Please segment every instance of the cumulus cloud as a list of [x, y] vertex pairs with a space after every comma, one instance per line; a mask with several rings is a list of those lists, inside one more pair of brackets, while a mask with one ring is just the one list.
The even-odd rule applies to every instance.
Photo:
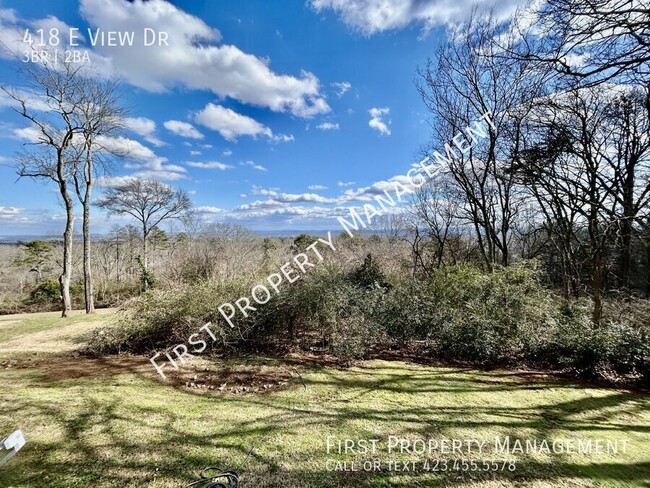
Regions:
[[[332, 10], [342, 19], [344, 23], [366, 35], [370, 35], [385, 31], [403, 28], [413, 23], [419, 23], [425, 32], [436, 26], [453, 24], [463, 20], [471, 9], [477, 2], [477, 0], [458, 0], [454, 1], [446, 0], [310, 0], [309, 4], [318, 12], [328, 9]], [[503, 0], [495, 4], [495, 13], [499, 18], [504, 18], [514, 12], [515, 8], [526, 3], [524, 0]], [[493, 3], [486, 0], [478, 0], [478, 3], [491, 6]]]
[[224, 212], [224, 209], [212, 206], [200, 206], [194, 209], [199, 213], [208, 214], [220, 214]]
[[292, 142], [295, 140], [293, 135], [291, 134], [273, 134], [271, 137], [271, 141], [276, 143], [285, 142]]
[[120, 186], [130, 182], [134, 180], [135, 178], [131, 176], [99, 176], [96, 181], [97, 186], [108, 188], [113, 187]]
[[130, 160], [123, 165], [125, 169], [136, 170], [129, 176], [137, 178], [161, 180], [168, 180], [172, 181], [187, 178], [186, 169], [180, 165], [168, 164], [167, 158], [158, 156], [154, 151], [135, 140], [120, 136], [121, 137], [101, 137], [96, 140], [103, 150], [110, 152], [122, 154]]
[[329, 187], [322, 185], [317, 184], [313, 185], [309, 185], [307, 188], [310, 190], [316, 191], [321, 190], [327, 190], [328, 188]]
[[155, 136], [156, 128], [156, 123], [152, 120], [145, 117], [128, 117], [123, 120], [127, 129], [143, 137], [148, 142], [159, 148], [166, 144]]
[[112, 153], [117, 153], [124, 154], [126, 157], [141, 160], [154, 159], [157, 157], [154, 151], [135, 140], [123, 136], [111, 137], [100, 136], [97, 139], [98, 144], [105, 150]]
[[140, 35], [145, 27], [153, 27], [168, 34], [168, 45], [144, 47], [141, 38], [132, 46], [116, 47], [96, 47], [95, 51], [104, 57], [105, 68], [117, 71], [132, 84], [150, 91], [161, 92], [177, 86], [210, 91], [223, 98], [228, 97], [244, 103], [265, 107], [277, 112], [287, 112], [300, 117], [307, 117], [330, 111], [329, 107], [320, 91], [320, 82], [313, 73], [302, 70], [298, 76], [276, 73], [270, 67], [270, 61], [244, 52], [234, 45], [221, 44], [221, 34], [198, 17], [193, 16], [164, 0], [135, 0], [130, 2], [109, 0], [81, 0], [80, 12], [92, 27], [110, 30], [134, 31]]
[[179, 136], [188, 138], [197, 139], [201, 139], [205, 136], [199, 131], [190, 123], [176, 120], [169, 120], [163, 123], [165, 128]]
[[339, 125], [338, 123], [324, 122], [316, 126], [317, 129], [324, 130], [337, 130], [339, 129]]
[[371, 108], [369, 111], [371, 118], [369, 122], [369, 126], [374, 129], [378, 131], [383, 135], [390, 135], [391, 132], [388, 126], [384, 121], [383, 118], [385, 115], [389, 115], [390, 109], [386, 107], [382, 108]]
[[252, 186], [251, 195], [271, 197], [265, 202], [274, 202], [278, 204], [305, 203], [312, 203], [331, 204], [338, 203], [339, 200], [333, 198], [329, 198], [313, 193], [308, 193], [294, 194], [281, 192], [275, 189], [268, 189], [257, 186]]
[[223, 163], [217, 161], [203, 162], [195, 162], [189, 161], [191, 162], [186, 162], [187, 165], [192, 167], [204, 169], [215, 169], [224, 170], [233, 168], [233, 166]]
[[[28, 108], [32, 110], [43, 111], [48, 111], [56, 109], [51, 100], [48, 100], [43, 94], [35, 92], [34, 90], [8, 86], [3, 87], [7, 92], [3, 91], [5, 90], [0, 91], [0, 109], [7, 107], [19, 108], [20, 104], [17, 100], [25, 101]], [[0, 24], [0, 30], [2, 27], [1, 22]]]
[[252, 118], [238, 113], [222, 106], [209, 103], [204, 109], [195, 115], [195, 120], [202, 125], [218, 132], [228, 141], [234, 141], [241, 136], [249, 136], [256, 137], [262, 135], [272, 139], [273, 135], [271, 129], [258, 122]]
[[382, 180], [375, 182], [369, 186], [346, 190], [340, 198], [341, 202], [360, 201], [369, 201], [378, 195], [383, 195], [385, 191], [389, 192], [391, 194], [395, 194], [396, 185], [398, 185], [401, 191], [403, 188], [412, 189], [413, 185], [411, 179], [404, 175], [397, 175], [386, 180]]
[[352, 186], [356, 184], [357, 183], [353, 181], [347, 182], [340, 181], [336, 184], [340, 187], [343, 187]]

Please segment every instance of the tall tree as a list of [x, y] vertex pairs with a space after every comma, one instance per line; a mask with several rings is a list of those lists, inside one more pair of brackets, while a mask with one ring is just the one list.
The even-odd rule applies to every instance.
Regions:
[[54, 63], [28, 63], [22, 68], [28, 85], [27, 89], [16, 90], [5, 86], [0, 87], [15, 103], [14, 110], [31, 123], [24, 131], [31, 141], [17, 157], [19, 176], [52, 180], [57, 184], [66, 212], [63, 253], [63, 271], [60, 277], [62, 304], [62, 316], [66, 317], [71, 307], [69, 288], [72, 268], [71, 252], [75, 214], [74, 210], [73, 191], [83, 207], [83, 263], [86, 313], [94, 311], [92, 288], [90, 245], [90, 202], [94, 175], [108, 163], [107, 153], [118, 154], [120, 150], [110, 149], [114, 144], [104, 147], [103, 142], [109, 140], [122, 126], [126, 112], [120, 105], [117, 80], [102, 81], [95, 77], [89, 65], [59, 61]]
[[510, 245], [514, 223], [521, 207], [520, 191], [512, 174], [506, 170], [508, 163], [520, 148], [521, 120], [531, 101], [539, 93], [543, 84], [536, 79], [527, 62], [496, 55], [503, 51], [493, 42], [501, 33], [499, 23], [489, 14], [482, 14], [475, 9], [468, 21], [451, 33], [448, 41], [439, 48], [434, 58], [420, 74], [420, 93], [432, 116], [433, 148], [442, 148], [456, 137], [465, 138], [464, 130], [487, 114], [491, 119], [491, 124], [485, 124], [485, 137], [477, 137], [465, 153], [453, 148], [455, 157], [449, 157], [445, 170], [454, 179], [456, 189], [461, 195], [460, 215], [473, 226], [480, 250], [488, 270], [496, 264], [508, 265], [510, 261]]
[[30, 122], [30, 126], [25, 129], [25, 135], [31, 140], [17, 156], [17, 170], [19, 177], [50, 180], [56, 184], [66, 212], [63, 252], [62, 272], [59, 278], [62, 309], [62, 317], [66, 317], [71, 309], [70, 286], [72, 267], [72, 248], [74, 220], [74, 203], [70, 187], [70, 180], [76, 169], [81, 156], [80, 146], [72, 142], [82, 137], [84, 129], [77, 116], [84, 101], [84, 95], [81, 89], [81, 77], [79, 73], [83, 66], [64, 63], [54, 66], [44, 64], [28, 63], [23, 68], [28, 86], [26, 90], [15, 90], [5, 86], [0, 87], [15, 103], [13, 109], [21, 116]]
[[109, 215], [129, 215], [135, 218], [140, 224], [142, 232], [142, 248], [143, 288], [148, 288], [149, 284], [147, 275], [148, 267], [148, 241], [149, 235], [154, 228], [166, 220], [182, 217], [191, 207], [191, 201], [184, 191], [154, 180], [131, 179], [127, 182], [107, 189], [102, 197], [98, 202], [99, 207], [108, 210]]
[[106, 142], [120, 133], [124, 127], [124, 121], [128, 111], [121, 105], [118, 80], [100, 81], [85, 77], [80, 81], [80, 88], [84, 96], [81, 104], [78, 117], [83, 128], [82, 137], [82, 153], [73, 175], [75, 191], [83, 210], [82, 230], [83, 236], [83, 253], [84, 297], [86, 313], [94, 313], [94, 302], [91, 257], [90, 211], [92, 191], [96, 174], [104, 170], [108, 166], [112, 156], [125, 156], [127, 152]]
[[[571, 242], [578, 242], [588, 256], [593, 304], [593, 321], [596, 326], [602, 322], [603, 297], [610, 268], [609, 248], [627, 219], [631, 226], [647, 203], [648, 185], [634, 176], [636, 169], [630, 167], [630, 148], [618, 150], [628, 146], [630, 137], [619, 134], [626, 127], [620, 123], [620, 95], [587, 87], [554, 94], [539, 103], [535, 118], [531, 117], [531, 125], [538, 124], [539, 142], [517, 158], [518, 169], [550, 221], [549, 228], [563, 243], [565, 253], [572, 249]], [[567, 254], [567, 262], [573, 267], [575, 255]]]

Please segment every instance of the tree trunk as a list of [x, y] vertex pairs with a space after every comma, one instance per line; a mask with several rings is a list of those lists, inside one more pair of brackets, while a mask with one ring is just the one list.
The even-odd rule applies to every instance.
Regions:
[[72, 246], [74, 218], [74, 208], [72, 200], [68, 194], [64, 183], [61, 187], [61, 193], [65, 203], [66, 211], [66, 225], [64, 233], [63, 260], [63, 268], [62, 273], [59, 278], [62, 307], [62, 313], [61, 317], [67, 317], [72, 308], [70, 292], [70, 286], [72, 267]]
[[142, 265], [143, 271], [142, 269], [143, 279], [143, 288], [145, 291], [149, 288], [148, 275], [147, 271], [148, 269], [148, 260], [147, 256], [148, 250], [148, 234], [146, 226], [143, 226], [143, 235], [142, 258]]
[[650, 239], [649, 239], [646, 244], [646, 297], [650, 298]]
[[86, 192], [85, 199], [83, 203], [83, 261], [84, 283], [84, 287], [85, 309], [87, 314], [94, 313], [95, 309], [94, 307], [93, 284], [91, 266], [91, 249], [90, 226], [90, 212], [89, 205], [90, 201], [91, 185], [89, 182], [86, 187]]
[[592, 280], [592, 288], [593, 310], [592, 319], [594, 327], [599, 327], [602, 321], [603, 305], [602, 300], [604, 283], [603, 270], [603, 260], [600, 251], [596, 251], [596, 255], [593, 261]]

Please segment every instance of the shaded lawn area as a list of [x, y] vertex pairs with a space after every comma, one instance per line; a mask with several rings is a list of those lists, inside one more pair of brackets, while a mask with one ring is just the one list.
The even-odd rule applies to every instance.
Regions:
[[[112, 316], [100, 314], [89, 321], [81, 314], [62, 322], [55, 314], [11, 316], [24, 325], [22, 339], [28, 352], [21, 352], [13, 336], [10, 349], [0, 342], [0, 357], [5, 364], [0, 371], [0, 428], [4, 435], [20, 427], [27, 437], [27, 444], [0, 472], [0, 487], [47, 487], [125, 486], [180, 487], [196, 478], [202, 467], [235, 468], [244, 462], [241, 487], [308, 487], [550, 486], [650, 486], [650, 397], [643, 394], [596, 388], [530, 373], [491, 372], [419, 365], [395, 361], [367, 361], [347, 370], [266, 359], [198, 362], [177, 381], [160, 382], [146, 358], [123, 357], [94, 360], [74, 356], [73, 352], [51, 353], [53, 343], [65, 350], [80, 342], [76, 335], [57, 338], [56, 330], [65, 322], [84, 332]], [[627, 452], [616, 455], [551, 454], [523, 455], [485, 454], [424, 456], [386, 453], [385, 439], [391, 434], [411, 438], [489, 439], [506, 435], [519, 438], [628, 440]], [[424, 459], [445, 458], [453, 467], [453, 460], [516, 460], [516, 471], [467, 471], [451, 469], [445, 472], [388, 472], [387, 460], [417, 460], [421, 469]], [[343, 439], [382, 439], [377, 455], [326, 453], [327, 435]], [[379, 458], [383, 465], [379, 472], [331, 472], [335, 461], [361, 462]], [[265, 391], [251, 393], [231, 384], [242, 370], [249, 379], [258, 375]], [[29, 340], [48, 332], [42, 351]], [[8, 368], [7, 360], [17, 358]]]

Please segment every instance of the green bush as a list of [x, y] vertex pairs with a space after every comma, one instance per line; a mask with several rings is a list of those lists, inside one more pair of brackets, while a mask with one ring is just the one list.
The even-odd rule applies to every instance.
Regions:
[[376, 324], [374, 311], [383, 294], [381, 289], [360, 287], [349, 280], [344, 272], [338, 268], [324, 266], [283, 290], [281, 294], [255, 313], [255, 340], [286, 338], [306, 346], [319, 345], [325, 350], [345, 360], [364, 357], [380, 333]]
[[222, 339], [216, 346], [276, 353], [295, 348], [326, 352], [346, 361], [367, 357], [372, 350], [390, 343], [407, 347], [417, 341], [424, 342], [430, 357], [480, 366], [500, 366], [523, 365], [568, 371], [584, 376], [614, 378], [622, 376], [648, 380], [650, 376], [650, 314], [640, 313], [650, 309], [650, 302], [642, 300], [609, 311], [602, 326], [595, 328], [590, 319], [591, 303], [587, 300], [566, 301], [540, 285], [534, 262], [485, 273], [471, 266], [450, 267], [437, 271], [428, 279], [410, 279], [388, 285], [376, 263], [369, 257], [352, 273], [336, 265], [325, 265], [314, 269], [293, 284], [284, 284], [279, 294], [244, 319], [237, 313], [236, 329], [229, 328], [215, 307], [250, 294], [251, 286], [263, 282], [263, 277], [185, 285], [173, 290], [153, 289], [129, 302], [120, 325], [96, 331], [89, 349], [95, 353], [140, 352], [156, 350], [183, 343], [206, 322], [211, 321]]
[[37, 286], [30, 292], [30, 301], [34, 304], [43, 304], [41, 305], [57, 303], [61, 302], [60, 285], [57, 280], [51, 278], [47, 278], [38, 283]]
[[190, 335], [195, 332], [204, 324], [210, 321], [214, 324], [214, 329], [220, 329], [224, 341], [231, 340], [238, 335], [236, 331], [225, 325], [222, 317], [218, 314], [217, 307], [225, 302], [235, 300], [246, 293], [244, 283], [230, 282], [211, 282], [191, 285], [172, 290], [152, 289], [129, 301], [122, 311], [119, 324], [95, 330], [88, 346], [88, 351], [97, 354], [108, 354], [126, 352], [142, 353], [162, 349], [180, 343], [185, 343]]

